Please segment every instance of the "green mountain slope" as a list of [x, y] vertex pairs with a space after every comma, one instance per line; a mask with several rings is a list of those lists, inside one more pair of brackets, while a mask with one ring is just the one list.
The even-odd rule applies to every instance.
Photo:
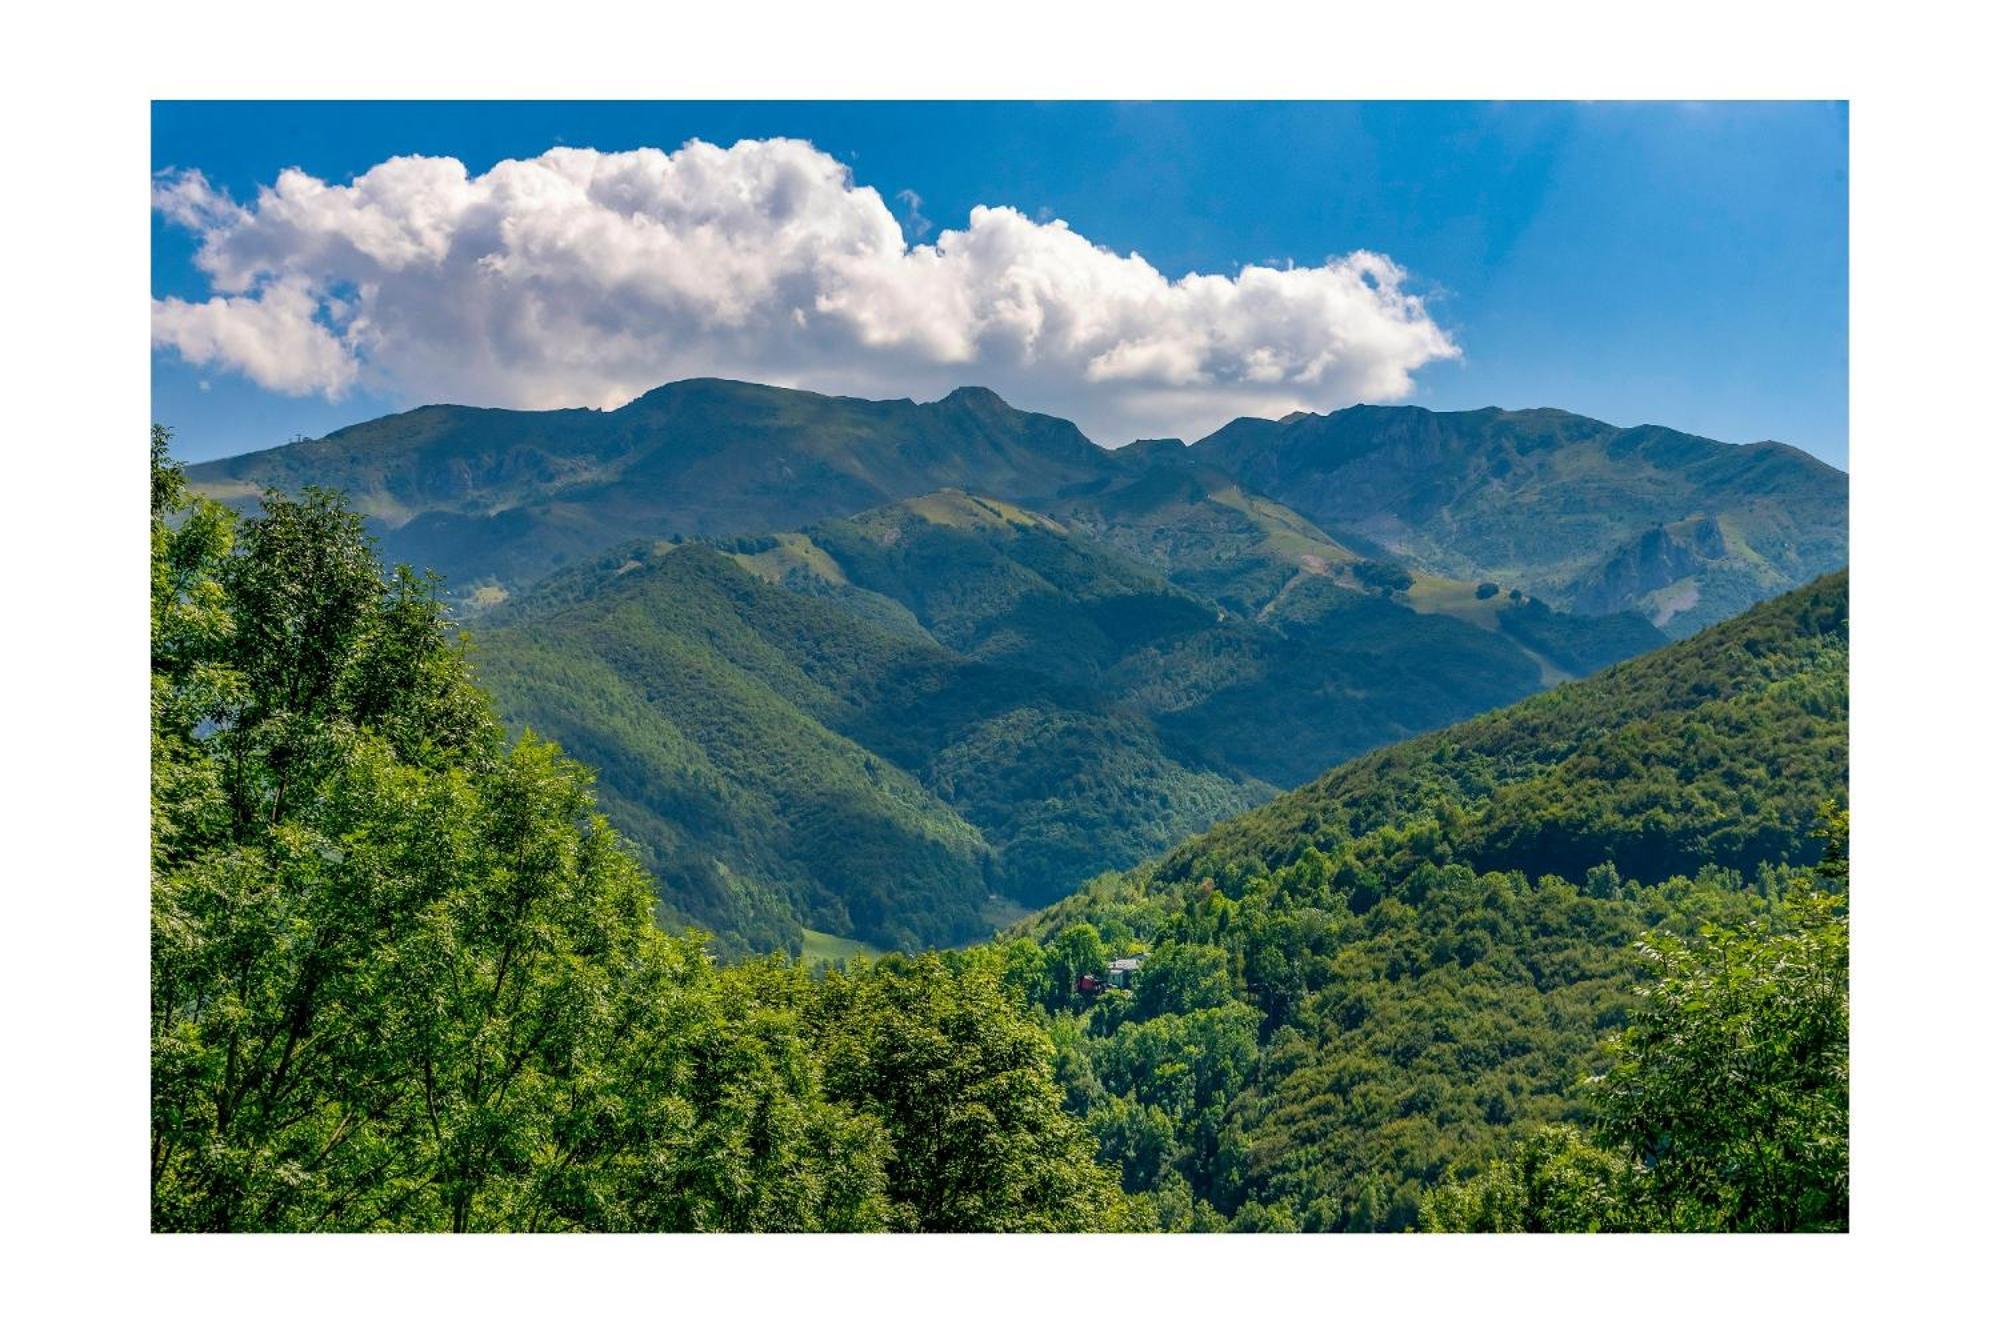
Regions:
[[[644, 850], [670, 912], [720, 932], [729, 947], [796, 947], [804, 929], [894, 947], [963, 942], [1012, 912], [1047, 903], [1094, 875], [1142, 860], [1345, 756], [1526, 694], [1542, 685], [1547, 661], [1508, 635], [1453, 614], [1420, 614], [1394, 592], [1298, 571], [1261, 619], [1241, 617], [1059, 522], [1010, 503], [948, 490], [785, 534], [625, 548], [541, 585], [492, 614], [480, 636], [482, 673], [508, 718], [546, 733], [599, 770], [604, 803]], [[1597, 624], [1543, 610], [1566, 657], [1589, 656]], [[1479, 604], [1498, 624], [1529, 612]]]
[[1187, 636], [1216, 623], [1217, 608], [1174, 586], [1161, 572], [1072, 534], [1065, 526], [1033, 511], [958, 490], [913, 499], [843, 520], [816, 525], [807, 535], [847, 582], [900, 603], [943, 644], [993, 665], [1017, 667], [1080, 683], [1101, 684], [1106, 673], [1138, 645]]
[[507, 717], [552, 736], [598, 770], [603, 804], [641, 847], [671, 913], [718, 931], [729, 948], [797, 948], [802, 927], [892, 948], [963, 941], [985, 932], [1010, 899], [1044, 903], [1102, 868], [1143, 857], [1255, 800], [1269, 788], [1209, 769], [1166, 742], [1144, 718], [1048, 675], [994, 666], [955, 652], [920, 631], [852, 613], [844, 603], [773, 586], [713, 547], [647, 548], [555, 580], [509, 608], [479, 638], [478, 671]]
[[986, 389], [963, 388], [932, 404], [844, 398], [729, 381], [694, 380], [666, 385], [615, 411], [520, 412], [437, 405], [354, 425], [326, 437], [189, 468], [190, 482], [207, 495], [247, 506], [263, 486], [339, 488], [368, 516], [386, 557], [442, 571], [464, 605], [483, 605], [623, 541], [790, 530], [948, 488], [1024, 503], [1163, 571], [1193, 592], [1246, 615], [1270, 603], [1292, 576], [1387, 557], [1444, 580], [1518, 588], [1560, 609], [1595, 615], [1634, 610], [1679, 636], [1845, 562], [1846, 476], [1780, 444], [1726, 445], [1651, 426], [1626, 431], [1559, 411], [1434, 413], [1417, 408], [1358, 407], [1329, 415], [1236, 421], [1193, 447], [1148, 440], [1114, 451], [1097, 448], [1067, 421], [1013, 408]]
[[1790, 890], [1785, 866], [1811, 866], [1821, 854], [1815, 828], [1823, 804], [1845, 804], [1847, 773], [1847, 578], [1835, 573], [1674, 645], [1490, 714], [1344, 764], [1304, 788], [1221, 825], [1138, 872], [1105, 878], [1015, 929], [1021, 967], [1074, 976], [1114, 954], [1147, 953], [1136, 988], [1088, 1002], [1064, 988], [1046, 995], [1072, 1108], [1089, 1118], [1129, 1189], [1148, 1191], [1200, 1225], [1397, 1231], [1414, 1224], [1420, 1191], [1473, 1171], [1534, 1125], [1582, 1118], [1579, 1080], [1591, 1072], [1603, 1037], [1621, 1026], [1638, 975], [1633, 940], [1656, 925], [1681, 930], [1768, 913]]
[[[1280, 785], [1294, 785], [1343, 757], [1469, 715], [1664, 642], [1637, 617], [1576, 618], [1524, 599], [1480, 598], [1473, 586], [1425, 577], [1402, 588], [1380, 580], [1380, 566], [1341, 552], [1280, 506], [1260, 501], [1249, 511], [1291, 540], [1243, 545], [1243, 517], [1243, 496], [1223, 482], [1224, 498], [1180, 499], [1163, 518], [1176, 534], [1177, 562], [1162, 570], [1133, 544], [1152, 523], [1134, 519], [1126, 488], [1064, 503], [1064, 522], [1000, 501], [946, 491], [792, 534], [734, 542], [747, 566], [791, 588], [838, 599], [856, 612], [893, 620], [891, 603], [940, 644], [993, 665], [1032, 671], [1096, 691], [1155, 720], [1161, 731], [1224, 770]], [[1272, 592], [1262, 603], [1219, 603], [1199, 594], [1200, 572], [1226, 565], [1236, 550], [1235, 567]]]
[[577, 409], [536, 413], [435, 405], [360, 424], [316, 440], [190, 467], [190, 482], [210, 497], [241, 503], [267, 485], [294, 491], [310, 483], [342, 490], [372, 522], [386, 557], [440, 570], [461, 594], [488, 583], [515, 590], [573, 561], [630, 539], [780, 530], [954, 485], [1011, 498], [1046, 496], [1104, 474], [1110, 458], [1067, 421], [1011, 408], [987, 389], [961, 389], [934, 403], [875, 402], [720, 380], [689, 380], [663, 386], [612, 412]]
[[1698, 637], [1412, 742], [1370, 754], [1186, 845], [1166, 861], [1164, 874], [1182, 874], [1304, 840], [1325, 849], [1372, 829], [1450, 808], [1460, 818], [1451, 835], [1455, 856], [1482, 868], [1516, 868], [1577, 878], [1607, 859], [1649, 880], [1690, 873], [1709, 862], [1751, 869], [1760, 861], [1813, 860], [1818, 854], [1807, 833], [1830, 782], [1845, 783], [1847, 579], [1843, 571], [1775, 600]]
[[510, 720], [547, 732], [601, 771], [605, 804], [643, 846], [670, 915], [718, 930], [729, 948], [797, 947], [806, 930], [885, 948], [960, 942], [1105, 870], [1134, 863], [1338, 762], [1505, 704], [1660, 645], [1660, 607], [1700, 599], [1666, 621], [1675, 634], [1729, 602], [1783, 586], [1844, 541], [1820, 476], [1777, 447], [1739, 449], [1661, 432], [1620, 432], [1561, 414], [1349, 413], [1235, 425], [1193, 449], [1163, 440], [1105, 452], [1063, 421], [1013, 409], [985, 390], [961, 390], [936, 403], [872, 402], [711, 380], [668, 385], [615, 412], [518, 413], [431, 407], [191, 472], [199, 487], [247, 505], [261, 485], [342, 487], [358, 500], [387, 557], [435, 567], [494, 634], [481, 633], [483, 667]]
[[1083, 533], [1168, 573], [1174, 581], [1246, 617], [1258, 615], [1296, 578], [1317, 575], [1338, 576], [1362, 560], [1291, 509], [1246, 490], [1224, 471], [1198, 464], [1176, 440], [1134, 443], [1119, 452], [1128, 474], [1060, 501], [1051, 511]]
[[1847, 476], [1795, 449], [1775, 443], [1729, 445], [1653, 426], [1624, 429], [1552, 409], [1436, 413], [1417, 408], [1360, 406], [1327, 415], [1297, 414], [1282, 421], [1240, 419], [1191, 447], [1191, 455], [1296, 510], [1341, 540], [1409, 560], [1438, 575], [1520, 586], [1562, 608], [1595, 613], [1633, 609], [1681, 636], [1846, 562]]

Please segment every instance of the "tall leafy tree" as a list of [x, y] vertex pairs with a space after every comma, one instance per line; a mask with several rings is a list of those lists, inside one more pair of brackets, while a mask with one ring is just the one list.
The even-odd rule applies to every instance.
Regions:
[[1653, 974], [1630, 1024], [1609, 1044], [1614, 1063], [1599, 1085], [1605, 1133], [1630, 1151], [1645, 1169], [1634, 1177], [1662, 1225], [1675, 1230], [1845, 1230], [1848, 1216], [1849, 933], [1846, 906], [1846, 816], [1844, 811], [1828, 824], [1829, 854], [1818, 875], [1771, 917], [1738, 927], [1707, 925], [1693, 938], [1654, 934], [1643, 945]]
[[1004, 954], [990, 948], [948, 957], [893, 958], [827, 979], [817, 998], [819, 1018], [827, 1034], [828, 1088], [838, 1100], [865, 1108], [881, 1119], [890, 1140], [892, 1224], [896, 1229], [915, 1231], [1083, 1231], [1120, 1228], [1132, 1223], [1114, 1175], [1094, 1160], [1094, 1138], [1064, 1108], [1062, 1092], [1050, 1071], [1051, 1041], [1007, 991]]
[[1593, 1144], [1573, 1125], [1543, 1126], [1529, 1133], [1511, 1156], [1497, 1161], [1466, 1181], [1447, 1183], [1425, 1193], [1419, 1205], [1419, 1228], [1431, 1232], [1591, 1232], [1643, 1229], [1649, 1219], [1635, 1198], [1633, 1162], [1625, 1155]]
[[1103, 976], [1110, 956], [1097, 929], [1089, 923], [1078, 923], [1064, 928], [1049, 944], [1046, 951], [1048, 1003], [1058, 1005], [1078, 1003], [1076, 985], [1085, 975]]

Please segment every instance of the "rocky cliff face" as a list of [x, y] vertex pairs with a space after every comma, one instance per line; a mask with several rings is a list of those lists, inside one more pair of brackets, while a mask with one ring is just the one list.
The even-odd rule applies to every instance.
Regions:
[[[1673, 585], [1700, 576], [1730, 555], [1721, 525], [1710, 515], [1675, 524], [1655, 526], [1618, 550], [1596, 570], [1572, 583], [1564, 592], [1571, 609], [1584, 614], [1607, 614], [1630, 608], [1647, 606], [1656, 625], [1664, 625], [1698, 604], [1698, 591], [1690, 589], [1677, 598], [1667, 594]], [[1686, 606], [1672, 609], [1682, 601]]]

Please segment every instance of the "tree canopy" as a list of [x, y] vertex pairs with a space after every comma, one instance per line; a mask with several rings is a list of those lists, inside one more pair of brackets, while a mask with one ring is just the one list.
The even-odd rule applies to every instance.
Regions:
[[1542, 1132], [1471, 1179], [1442, 1186], [1423, 1201], [1425, 1229], [1515, 1231], [1801, 1231], [1846, 1230], [1848, 1215], [1848, 942], [1845, 810], [1827, 818], [1828, 853], [1815, 875], [1801, 876], [1769, 913], [1738, 924], [1705, 924], [1688, 936], [1656, 931], [1641, 942], [1649, 977], [1626, 1027], [1605, 1044], [1611, 1063], [1586, 1089], [1595, 1120], [1593, 1143], [1573, 1128]]

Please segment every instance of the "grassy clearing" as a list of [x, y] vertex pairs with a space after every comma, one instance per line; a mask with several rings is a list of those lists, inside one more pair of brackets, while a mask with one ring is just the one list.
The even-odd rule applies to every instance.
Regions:
[[802, 571], [830, 584], [845, 585], [848, 581], [845, 572], [835, 560], [802, 532], [784, 532], [773, 534], [776, 544], [767, 550], [751, 554], [736, 553], [732, 558], [745, 568], [770, 583], [783, 584], [787, 575], [795, 571]]
[[1036, 527], [1058, 534], [1066, 530], [1061, 525], [1045, 516], [1006, 502], [953, 489], [947, 489], [901, 502], [901, 507], [936, 526], [953, 528], [994, 529], [1010, 527]]
[[882, 956], [884, 951], [861, 941], [805, 928], [802, 933], [801, 961], [810, 966], [823, 962], [834, 965], [842, 965], [854, 959], [871, 960]]
[[1485, 599], [1477, 598], [1475, 583], [1440, 578], [1413, 570], [1413, 583], [1403, 596], [1411, 608], [1422, 614], [1442, 614], [1451, 616], [1481, 629], [1495, 632], [1498, 628], [1498, 611], [1505, 603], [1504, 594]]

